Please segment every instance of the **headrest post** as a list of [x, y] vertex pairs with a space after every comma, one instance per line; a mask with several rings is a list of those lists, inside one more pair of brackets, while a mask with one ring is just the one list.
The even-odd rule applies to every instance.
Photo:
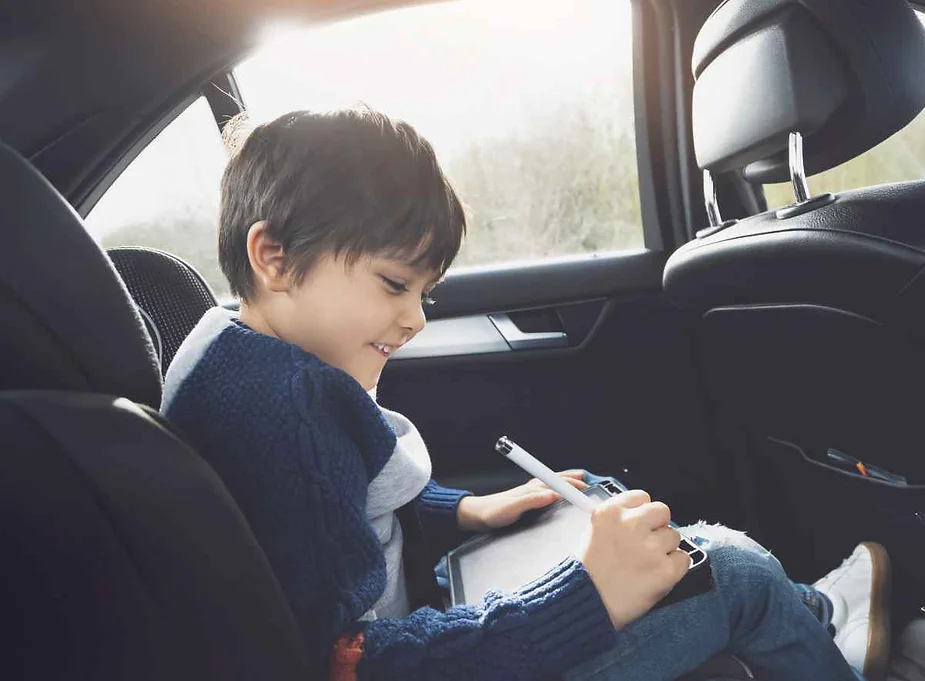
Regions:
[[796, 203], [800, 204], [804, 203], [810, 199], [810, 192], [805, 173], [803, 155], [803, 141], [801, 133], [797, 132], [790, 132], [788, 152], [789, 156], [789, 168], [791, 181], [793, 188]]
[[814, 197], [811, 196], [805, 172], [803, 156], [803, 142], [801, 133], [793, 131], [789, 134], [788, 152], [790, 176], [795, 198], [795, 203], [775, 211], [777, 219], [786, 219], [809, 212], [834, 201], [836, 197], [830, 193], [821, 194]]
[[706, 210], [710, 227], [715, 227], [723, 224], [717, 201], [715, 188], [712, 176], [709, 170], [703, 170], [703, 186]]

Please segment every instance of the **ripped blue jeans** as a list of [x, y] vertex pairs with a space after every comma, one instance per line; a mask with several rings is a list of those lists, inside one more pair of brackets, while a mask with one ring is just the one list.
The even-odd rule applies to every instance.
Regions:
[[[671, 681], [696, 668], [719, 652], [733, 653], [747, 663], [760, 679], [771, 681], [857, 681], [862, 675], [850, 667], [834, 643], [830, 628], [831, 604], [825, 596], [811, 586], [795, 583], [788, 579], [779, 561], [768, 551], [742, 533], [722, 526], [699, 523], [680, 530], [709, 554], [715, 587], [709, 592], [652, 612], [621, 630], [616, 648], [577, 666], [566, 675], [566, 681]], [[590, 484], [601, 482], [602, 478], [586, 473], [584, 480]]]
[[795, 585], [788, 579], [777, 559], [745, 535], [721, 526], [697, 525], [681, 529], [688, 537], [700, 537], [700, 545], [709, 553], [715, 585], [709, 592], [651, 612], [619, 632], [616, 647], [607, 653], [588, 660], [566, 674], [566, 681], [671, 681], [694, 669], [719, 652], [733, 653], [747, 663], [760, 679], [770, 681], [855, 681], [860, 677], [846, 662], [820, 617], [826, 613], [819, 606], [819, 594], [810, 587]]

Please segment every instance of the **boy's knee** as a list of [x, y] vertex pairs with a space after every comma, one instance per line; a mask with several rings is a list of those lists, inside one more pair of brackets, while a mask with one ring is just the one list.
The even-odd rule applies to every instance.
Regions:
[[709, 554], [714, 579], [721, 588], [725, 585], [749, 584], [751, 589], [759, 585], [767, 585], [788, 579], [785, 572], [777, 559], [766, 549], [742, 532], [719, 525], [709, 525], [702, 522], [681, 530]]

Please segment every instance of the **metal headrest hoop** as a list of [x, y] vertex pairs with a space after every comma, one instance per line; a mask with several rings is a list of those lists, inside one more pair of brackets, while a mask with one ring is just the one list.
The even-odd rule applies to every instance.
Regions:
[[788, 146], [788, 161], [790, 177], [795, 199], [794, 203], [777, 211], [775, 216], [779, 219], [784, 219], [805, 213], [834, 201], [834, 195], [827, 193], [816, 196], [811, 196], [805, 171], [803, 153], [803, 138], [801, 132], [791, 131], [789, 135]]
[[717, 227], [723, 224], [717, 201], [716, 192], [711, 172], [706, 169], [703, 172], [703, 185], [705, 204], [708, 219], [710, 227]]
[[790, 177], [796, 204], [800, 204], [804, 203], [810, 199], [810, 192], [805, 172], [803, 153], [803, 139], [801, 133], [793, 131], [789, 133], [788, 156]]

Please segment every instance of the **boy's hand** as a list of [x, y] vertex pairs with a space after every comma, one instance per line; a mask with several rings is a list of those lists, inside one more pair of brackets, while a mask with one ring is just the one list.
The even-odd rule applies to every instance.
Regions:
[[618, 495], [604, 502], [592, 512], [590, 536], [580, 558], [597, 589], [615, 627], [620, 629], [645, 614], [678, 583], [690, 568], [690, 556], [679, 550], [680, 534], [668, 524], [670, 520], [670, 510], [664, 503], [651, 501], [647, 493], [640, 490], [633, 490]]
[[[525, 511], [542, 508], [558, 500], [561, 496], [535, 478], [524, 484], [506, 491], [489, 495], [463, 497], [457, 508], [457, 517], [459, 525], [463, 530], [480, 532], [505, 527], [517, 521]], [[589, 486], [583, 482], [583, 472], [579, 470], [571, 470], [557, 473], [575, 487], [582, 490]]]

